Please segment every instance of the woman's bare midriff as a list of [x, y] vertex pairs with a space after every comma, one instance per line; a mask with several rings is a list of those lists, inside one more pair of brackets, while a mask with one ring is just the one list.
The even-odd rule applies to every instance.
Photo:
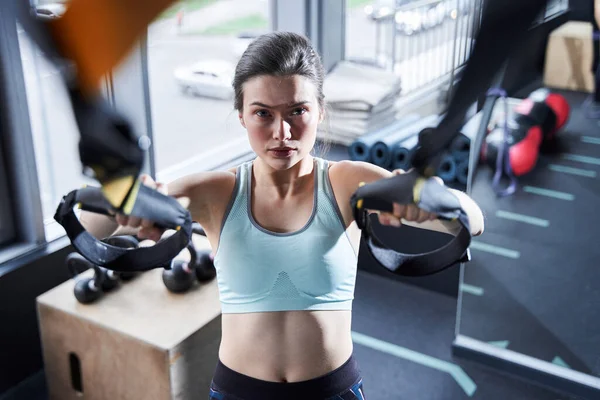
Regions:
[[351, 356], [353, 348], [351, 336], [351, 312], [346, 310], [330, 311], [292, 311], [222, 315], [222, 338], [219, 354], [221, 362], [232, 370], [257, 379], [276, 382], [297, 382], [312, 379], [328, 373], [344, 364]]

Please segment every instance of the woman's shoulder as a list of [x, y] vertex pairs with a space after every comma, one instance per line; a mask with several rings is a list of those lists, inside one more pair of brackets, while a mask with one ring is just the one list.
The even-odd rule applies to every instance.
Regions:
[[192, 201], [197, 201], [201, 203], [217, 201], [224, 197], [228, 197], [231, 193], [236, 183], [237, 170], [238, 166], [224, 170], [212, 171], [206, 171], [190, 174], [171, 182], [168, 185], [168, 193], [176, 197], [183, 196], [190, 197]]
[[336, 182], [348, 186], [354, 190], [360, 182], [368, 183], [379, 179], [386, 178], [392, 175], [390, 171], [370, 163], [360, 161], [344, 160], [338, 161], [328, 161], [329, 169], [329, 175], [332, 183]]

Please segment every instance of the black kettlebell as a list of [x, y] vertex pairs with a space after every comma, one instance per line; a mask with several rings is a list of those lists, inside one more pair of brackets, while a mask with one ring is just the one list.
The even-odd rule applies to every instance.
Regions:
[[96, 301], [100, 298], [102, 294], [102, 290], [98, 285], [94, 278], [84, 278], [77, 280], [74, 289], [74, 294], [76, 298], [80, 303], [85, 304], [89, 304]]
[[207, 250], [196, 250], [196, 265], [195, 269], [196, 277], [199, 282], [206, 282], [210, 281], [216, 277], [216, 270], [214, 266], [213, 259], [211, 251]]
[[[66, 259], [66, 264], [72, 278], [76, 278], [81, 273], [91, 268], [95, 269], [92, 277], [77, 279], [74, 289], [74, 294], [76, 298], [80, 303], [87, 304], [94, 302], [101, 297], [102, 293], [111, 291], [118, 286], [120, 279], [129, 280], [138, 274], [130, 273], [117, 272], [95, 265], [78, 253], [70, 253]], [[106, 238], [102, 241], [110, 245], [126, 248], [137, 248], [139, 244], [138, 240], [134, 237], [125, 235]]]
[[170, 292], [175, 293], [182, 293], [188, 291], [192, 286], [195, 278], [194, 271], [190, 269], [190, 264], [186, 261], [178, 259], [173, 259], [168, 269], [166, 267], [163, 271], [162, 278], [165, 285]]
[[[216, 277], [216, 271], [213, 260], [212, 252], [208, 250], [197, 250], [192, 246], [195, 253], [194, 263], [195, 269], [196, 277], [199, 282], [206, 282], [211, 280]], [[192, 226], [193, 233], [206, 237], [206, 234], [204, 230], [201, 225], [195, 222]], [[192, 249], [188, 248], [191, 253]]]
[[192, 286], [196, 279], [200, 282], [205, 282], [213, 279], [216, 275], [216, 271], [209, 251], [195, 249], [192, 241], [187, 245], [187, 249], [190, 254], [190, 262], [177, 259], [172, 260], [170, 264], [163, 271], [162, 278], [164, 283], [168, 290], [174, 293], [182, 293], [188, 291]]
[[93, 264], [78, 253], [72, 253], [67, 256], [66, 261], [67, 266], [71, 274], [72, 278], [76, 278], [80, 274], [90, 268], [94, 268], [94, 276], [77, 279], [74, 289], [74, 293], [77, 300], [82, 303], [88, 304], [100, 298], [103, 292], [109, 292], [118, 286], [119, 282], [119, 275], [115, 272], [97, 266]]
[[66, 264], [72, 278], [77, 278], [78, 275], [90, 268], [95, 268], [95, 276], [77, 279], [75, 284], [74, 291], [75, 298], [81, 303], [88, 304], [93, 302], [100, 298], [102, 294], [101, 279], [97, 279], [103, 274], [98, 274], [97, 267], [78, 253], [70, 253], [66, 259]]

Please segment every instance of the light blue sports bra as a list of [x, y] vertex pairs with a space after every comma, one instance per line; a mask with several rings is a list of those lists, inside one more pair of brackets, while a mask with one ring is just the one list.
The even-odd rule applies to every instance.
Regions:
[[242, 313], [299, 310], [351, 310], [357, 272], [357, 255], [346, 232], [342, 216], [335, 200], [328, 174], [328, 161], [314, 157], [315, 190], [312, 215], [303, 229], [289, 233], [276, 233], [261, 227], [253, 218], [250, 207], [252, 170], [252, 161], [242, 164], [237, 170], [235, 189], [223, 219], [218, 248], [214, 256], [222, 313]]

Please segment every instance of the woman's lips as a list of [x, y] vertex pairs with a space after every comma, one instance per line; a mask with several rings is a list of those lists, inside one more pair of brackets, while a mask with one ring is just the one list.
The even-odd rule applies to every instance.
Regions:
[[295, 150], [294, 148], [286, 147], [282, 148], [274, 148], [270, 150], [276, 158], [288, 158], [292, 155]]

